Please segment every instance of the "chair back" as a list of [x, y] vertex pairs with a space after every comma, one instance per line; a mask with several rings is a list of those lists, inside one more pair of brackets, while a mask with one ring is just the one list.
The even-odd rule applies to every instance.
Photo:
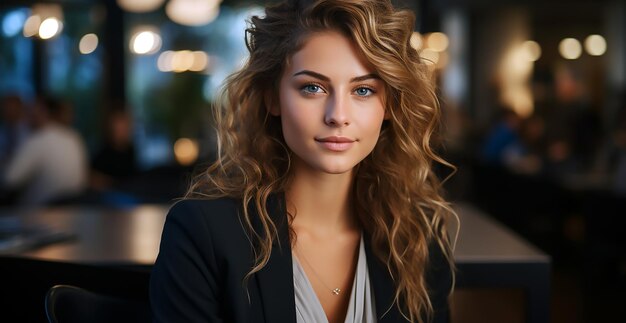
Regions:
[[112, 322], [119, 323], [132, 322], [134, 323], [151, 322], [151, 315], [148, 303], [135, 300], [121, 298], [97, 293], [74, 286], [68, 285], [57, 285], [50, 288], [46, 294], [45, 305], [45, 310], [49, 323], [69, 323], [88, 322], [97, 323]]

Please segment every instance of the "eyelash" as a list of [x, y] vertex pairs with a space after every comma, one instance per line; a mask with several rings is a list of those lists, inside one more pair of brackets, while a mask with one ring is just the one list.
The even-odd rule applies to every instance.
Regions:
[[307, 91], [307, 88], [313, 86], [318, 88], [325, 92], [325, 91], [321, 85], [317, 83], [307, 83], [302, 86], [301, 86], [300, 90], [303, 94], [308, 95], [314, 95], [318, 93], [320, 92], [315, 92]]
[[[316, 92], [308, 91], [307, 88], [310, 87], [316, 87], [324, 92], [326, 92], [323, 87], [320, 84], [316, 83], [307, 83], [302, 86], [301, 86], [300, 90], [303, 94], [308, 95], [314, 95], [320, 92]], [[372, 87], [365, 85], [359, 85], [351, 92], [355, 92], [361, 89], [365, 89], [369, 91], [369, 93], [365, 95], [358, 95], [356, 96], [363, 97], [368, 97], [376, 93], [376, 92]]]
[[368, 97], [376, 93], [376, 91], [372, 88], [369, 86], [363, 85], [359, 85], [361, 86], [356, 87], [354, 91], [352, 92], [355, 92], [361, 89], [365, 89], [371, 92], [365, 95], [360, 95], [358, 96], [364, 97]]

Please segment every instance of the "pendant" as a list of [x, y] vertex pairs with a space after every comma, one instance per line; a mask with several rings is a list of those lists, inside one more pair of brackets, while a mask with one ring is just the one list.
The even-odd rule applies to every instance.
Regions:
[[339, 288], [334, 288], [336, 289], [332, 290], [332, 293], [336, 295], [339, 295], [341, 291]]

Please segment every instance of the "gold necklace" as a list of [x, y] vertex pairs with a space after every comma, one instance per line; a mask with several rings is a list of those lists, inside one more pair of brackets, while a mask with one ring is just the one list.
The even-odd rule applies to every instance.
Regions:
[[326, 288], [331, 291], [331, 293], [335, 295], [339, 295], [341, 291], [341, 289], [337, 287], [338, 288], [331, 288], [327, 285], [326, 284], [308, 261], [300, 251], [296, 244], [295, 246], [294, 244], [294, 249], [296, 252], [298, 256], [298, 258], [302, 258], [307, 265], [318, 279], [324, 286]]

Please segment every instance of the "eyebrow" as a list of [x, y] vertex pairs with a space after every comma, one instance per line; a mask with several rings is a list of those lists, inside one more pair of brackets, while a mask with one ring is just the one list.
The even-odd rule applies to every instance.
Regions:
[[[293, 77], [300, 75], [308, 75], [326, 82], [330, 82], [330, 78], [322, 74], [308, 70], [303, 70], [294, 74], [293, 73]], [[378, 75], [374, 73], [364, 75], [355, 77], [351, 79], [350, 80], [351, 83], [355, 82], [359, 82], [370, 79], [376, 79], [380, 80], [381, 79]]]

